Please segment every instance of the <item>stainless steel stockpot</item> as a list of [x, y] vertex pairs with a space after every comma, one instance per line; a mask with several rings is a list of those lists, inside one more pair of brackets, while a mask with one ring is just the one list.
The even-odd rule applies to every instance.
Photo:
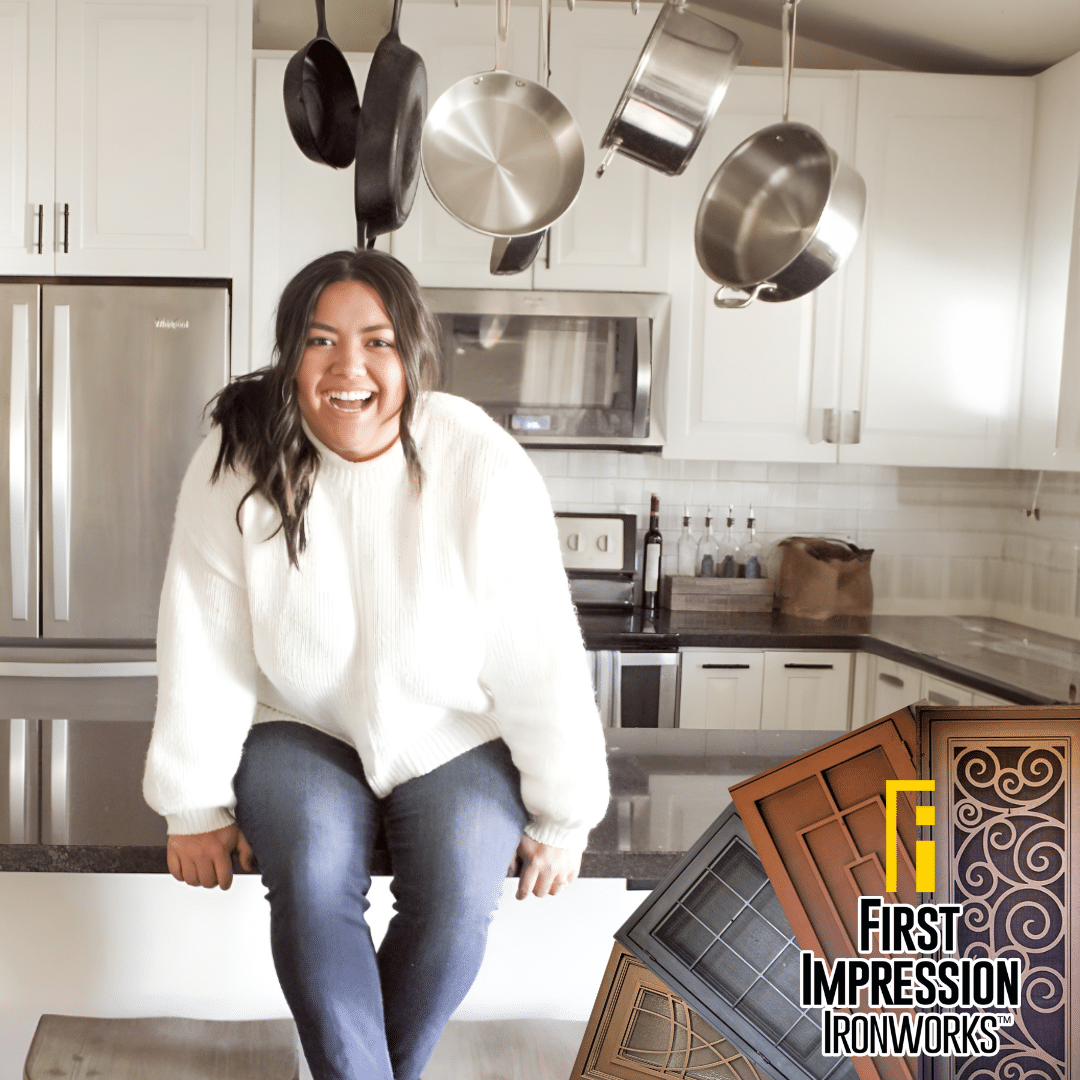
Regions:
[[805, 124], [785, 121], [763, 129], [742, 142], [722, 163], [704, 192], [697, 215], [695, 242], [698, 260], [707, 275], [722, 286], [749, 291], [743, 296], [725, 297], [721, 288], [714, 301], [721, 307], [745, 307], [754, 297], [771, 302], [792, 300], [807, 294], [838, 270], [857, 242], [865, 212], [866, 190], [861, 175], [841, 161], [819, 133]]
[[584, 148], [577, 122], [556, 95], [538, 83], [505, 71], [509, 0], [498, 0], [498, 26], [495, 70], [466, 77], [445, 91], [430, 109], [421, 137], [421, 158], [425, 177], [436, 200], [457, 220], [476, 231], [494, 236], [517, 237], [537, 233], [555, 222], [573, 204], [584, 176]]
[[669, 175], [679, 175], [684, 171], [725, 94], [736, 67], [742, 44], [737, 34], [679, 4], [668, 1], [661, 10], [602, 139], [601, 149], [607, 151], [596, 175], [603, 175], [615, 151]]

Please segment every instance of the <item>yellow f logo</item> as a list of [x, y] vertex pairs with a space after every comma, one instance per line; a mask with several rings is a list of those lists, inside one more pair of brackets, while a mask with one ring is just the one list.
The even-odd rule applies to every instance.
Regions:
[[[920, 781], [888, 780], [886, 787], [886, 890], [895, 894], [897, 887], [897, 792], [902, 791], [934, 791], [935, 781]], [[934, 840], [916, 840], [915, 875], [917, 892], [933, 894], [935, 887], [934, 860]], [[916, 826], [934, 826], [934, 806], [915, 806]]]

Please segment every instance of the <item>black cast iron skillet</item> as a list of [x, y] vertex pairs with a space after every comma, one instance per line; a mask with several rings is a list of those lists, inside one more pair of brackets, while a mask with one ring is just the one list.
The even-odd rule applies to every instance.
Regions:
[[402, 0], [395, 0], [392, 24], [373, 55], [366, 82], [355, 148], [354, 198], [359, 248], [370, 247], [377, 236], [400, 228], [412, 208], [420, 172], [420, 140], [427, 109], [427, 83], [425, 66], [420, 55], [400, 41], [398, 29]]
[[337, 168], [344, 168], [351, 164], [355, 153], [360, 108], [355, 82], [345, 57], [328, 36], [325, 18], [325, 0], [316, 0], [318, 35], [291, 58], [286, 69], [283, 88], [286, 117], [295, 141], [303, 153], [311, 160]]

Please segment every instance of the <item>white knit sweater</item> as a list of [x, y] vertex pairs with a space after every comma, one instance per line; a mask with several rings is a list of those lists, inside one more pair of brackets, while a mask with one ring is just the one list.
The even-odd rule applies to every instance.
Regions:
[[400, 443], [373, 461], [350, 463], [313, 440], [321, 459], [306, 517], [307, 548], [291, 568], [275, 509], [258, 495], [244, 502], [237, 530], [236, 508], [251, 480], [230, 470], [209, 483], [221, 436], [217, 428], [195, 454], [182, 485], [159, 614], [157, 711], [144, 782], [145, 800], [167, 819], [170, 833], [206, 832], [230, 824], [235, 801], [231, 782], [251, 723], [292, 718], [345, 740], [357, 749], [369, 784], [378, 796], [498, 736], [506, 740], [517, 768], [534, 840], [577, 850], [606, 810], [608, 791], [605, 747], [580, 634], [571, 604], [549, 500], [541, 478], [522, 449], [477, 407], [457, 397], [432, 392], [423, 401], [411, 426], [425, 474], [420, 496], [411, 485]]

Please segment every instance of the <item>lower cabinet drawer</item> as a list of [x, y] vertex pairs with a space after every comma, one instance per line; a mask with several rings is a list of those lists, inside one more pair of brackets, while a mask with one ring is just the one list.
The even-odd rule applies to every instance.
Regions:
[[762, 652], [708, 651], [704, 652], [684, 652], [681, 657], [681, 687], [679, 709], [679, 727], [704, 729], [758, 729], [761, 725], [764, 656]]
[[761, 728], [768, 730], [813, 730], [846, 731], [849, 725], [852, 658], [849, 652], [766, 652], [765, 657]]

